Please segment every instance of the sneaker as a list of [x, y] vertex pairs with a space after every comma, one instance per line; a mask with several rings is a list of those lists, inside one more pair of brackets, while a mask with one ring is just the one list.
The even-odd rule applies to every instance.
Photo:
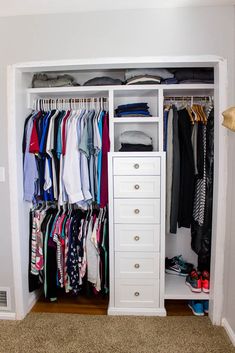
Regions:
[[202, 301], [204, 313], [208, 314], [209, 310], [209, 300], [204, 300]]
[[184, 261], [182, 255], [178, 255], [180, 256], [176, 256], [171, 259], [166, 258], [165, 261], [165, 271], [166, 273], [178, 275], [183, 276], [187, 276], [190, 271], [192, 270], [193, 266], [193, 265]]
[[189, 286], [192, 292], [201, 292], [202, 289], [201, 284], [201, 280], [197, 271], [195, 270], [193, 270], [186, 278], [185, 284]]
[[201, 276], [201, 280], [202, 288], [203, 292], [208, 293], [209, 293], [210, 289], [210, 275], [208, 271], [203, 271]]
[[199, 316], [204, 316], [204, 313], [202, 301], [190, 300], [188, 304], [189, 307], [192, 311], [194, 315]]

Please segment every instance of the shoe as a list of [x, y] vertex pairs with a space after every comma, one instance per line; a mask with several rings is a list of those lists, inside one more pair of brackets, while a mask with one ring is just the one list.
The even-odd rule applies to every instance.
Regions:
[[203, 306], [203, 309], [204, 313], [208, 314], [209, 310], [209, 300], [203, 300], [202, 302]]
[[171, 259], [166, 258], [165, 261], [165, 271], [166, 273], [178, 275], [183, 276], [187, 276], [189, 272], [193, 269], [193, 265], [184, 261], [182, 255], [178, 255], [180, 256], [176, 256]]
[[189, 286], [192, 292], [196, 292], [198, 293], [202, 291], [201, 282], [201, 280], [197, 271], [195, 270], [193, 270], [186, 278], [185, 284]]
[[192, 311], [194, 315], [199, 316], [204, 316], [204, 313], [202, 301], [190, 300], [188, 304], [189, 307]]
[[210, 275], [208, 271], [203, 271], [201, 277], [202, 291], [206, 293], [209, 293], [210, 289]]

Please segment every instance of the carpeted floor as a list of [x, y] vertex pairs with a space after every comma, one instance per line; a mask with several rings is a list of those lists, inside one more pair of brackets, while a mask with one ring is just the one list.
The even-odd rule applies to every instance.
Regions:
[[235, 352], [223, 328], [212, 326], [207, 317], [200, 318], [188, 316], [182, 317], [168, 317], [164, 318], [154, 317], [118, 317], [77, 315], [71, 314], [61, 314], [31, 313], [22, 321], [0, 321], [0, 353], [116, 353], [230, 353]]

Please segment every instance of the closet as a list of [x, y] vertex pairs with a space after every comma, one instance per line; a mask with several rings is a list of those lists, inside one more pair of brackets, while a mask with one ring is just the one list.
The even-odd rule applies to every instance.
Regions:
[[[210, 299], [210, 317], [214, 323], [220, 323], [222, 290], [220, 282], [223, 271], [223, 250], [225, 219], [225, 214], [226, 142], [225, 133], [222, 127], [220, 114], [226, 105], [226, 62], [217, 57], [185, 58], [171, 58], [120, 59], [68, 62], [52, 62], [19, 64], [9, 67], [8, 76], [9, 138], [9, 165], [12, 243], [14, 266], [16, 313], [18, 318], [24, 317], [38, 298], [36, 292], [29, 294], [27, 274], [28, 262], [28, 216], [31, 205], [23, 200], [23, 177], [21, 143], [25, 118], [34, 107], [37, 100], [41, 100], [46, 104], [48, 99], [90, 99], [105, 98], [109, 115], [109, 129], [110, 147], [108, 173], [109, 189], [109, 275], [109, 303], [108, 314], [159, 315], [166, 315], [164, 303], [166, 299]], [[198, 97], [213, 97], [215, 113], [215, 150], [212, 239], [211, 262], [211, 290], [209, 295], [204, 293], [193, 293], [184, 285], [185, 277], [165, 275], [165, 257], [171, 257], [182, 254], [186, 260], [197, 265], [197, 255], [190, 249], [191, 235], [189, 229], [181, 228], [176, 235], [169, 235], [165, 230], [166, 170], [164, 143], [164, 101], [169, 97]], [[118, 79], [123, 77], [126, 68], [167, 68], [184, 67], [208, 67], [214, 70], [215, 83], [141, 84], [135, 85], [81, 86], [38, 88], [31, 88], [32, 77], [36, 72], [68, 73], [82, 82], [97, 76], [110, 76]], [[152, 151], [121, 152], [120, 136], [127, 131], [142, 131], [152, 138]], [[141, 116], [135, 117], [117, 116], [117, 106], [144, 102], [148, 104], [151, 116]]]

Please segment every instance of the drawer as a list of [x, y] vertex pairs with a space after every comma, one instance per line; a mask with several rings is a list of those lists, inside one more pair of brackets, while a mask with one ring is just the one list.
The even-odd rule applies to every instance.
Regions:
[[160, 198], [160, 176], [114, 176], [114, 197], [137, 198]]
[[154, 251], [159, 252], [160, 232], [160, 224], [115, 224], [115, 229], [114, 227], [115, 233], [114, 237], [115, 239], [115, 251]]
[[160, 199], [114, 199], [114, 223], [145, 223], [160, 224]]
[[133, 252], [115, 252], [115, 277], [118, 278], [154, 278], [159, 279], [159, 253], [147, 253], [139, 252], [141, 253], [136, 252], [132, 253]]
[[113, 165], [114, 171], [114, 175], [160, 175], [161, 166], [160, 168], [161, 158], [159, 157], [117, 157], [115, 158], [114, 159]]
[[159, 281], [152, 279], [143, 279], [139, 280], [133, 279], [117, 279], [115, 285], [115, 307], [132, 307], [136, 308], [136, 307], [140, 308], [153, 307], [157, 308], [159, 305]]

